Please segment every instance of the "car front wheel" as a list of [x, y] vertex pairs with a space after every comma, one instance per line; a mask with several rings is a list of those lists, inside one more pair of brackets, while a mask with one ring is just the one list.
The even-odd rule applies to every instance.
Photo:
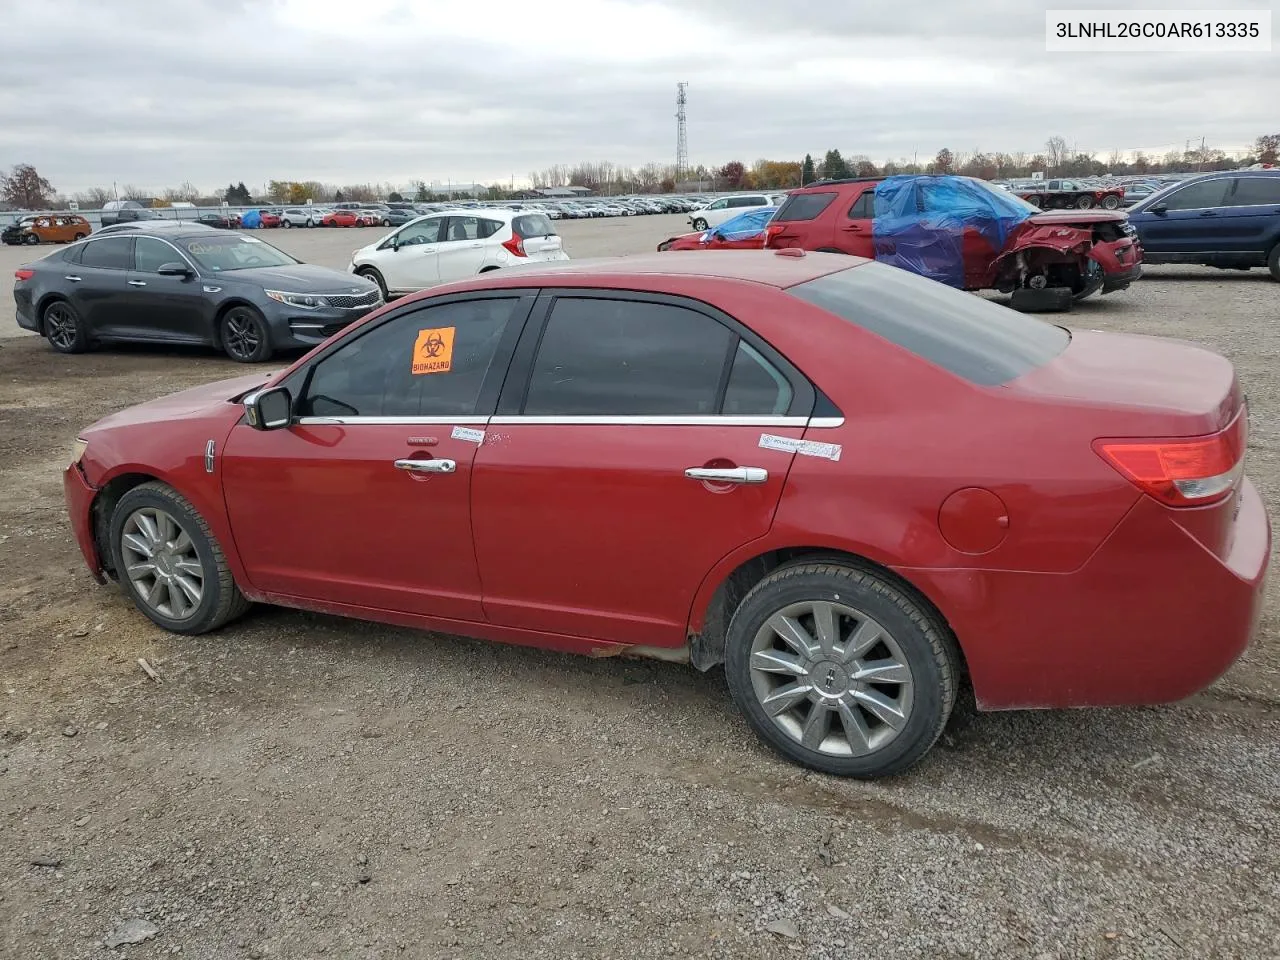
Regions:
[[263, 362], [270, 358], [272, 351], [266, 323], [261, 314], [253, 307], [239, 306], [231, 309], [224, 315], [220, 327], [220, 336], [224, 351], [234, 360], [245, 363]]
[[705, 231], [707, 228], [707, 220], [699, 218], [692, 221], [692, 226], [695, 231]]
[[1268, 268], [1273, 279], [1280, 282], [1280, 243], [1277, 243], [1270, 252], [1268, 259]]
[[235, 584], [223, 551], [207, 524], [190, 503], [166, 483], [150, 482], [131, 489], [118, 501], [110, 520], [110, 544], [113, 562], [119, 582], [141, 612], [162, 628], [178, 634], [199, 634], [215, 629], [241, 614], [250, 606]]
[[281, 221], [280, 226], [287, 229], [293, 226], [292, 222], [288, 218]]
[[388, 291], [384, 279], [377, 269], [370, 267], [362, 267], [357, 270], [356, 274], [376, 284], [384, 301], [388, 300]]
[[728, 631], [725, 668], [731, 694], [757, 735], [791, 761], [834, 775], [868, 778], [900, 773], [921, 759], [939, 738], [956, 700], [960, 657], [946, 627], [896, 582], [870, 570], [838, 563], [798, 563], [775, 570], [750, 591], [733, 616]]

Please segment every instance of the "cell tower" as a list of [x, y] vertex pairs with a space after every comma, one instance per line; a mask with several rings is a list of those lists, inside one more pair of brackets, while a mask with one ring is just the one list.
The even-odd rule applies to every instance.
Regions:
[[677, 97], [677, 141], [675, 171], [675, 180], [677, 184], [687, 181], [689, 167], [686, 124], [687, 82], [679, 82]]

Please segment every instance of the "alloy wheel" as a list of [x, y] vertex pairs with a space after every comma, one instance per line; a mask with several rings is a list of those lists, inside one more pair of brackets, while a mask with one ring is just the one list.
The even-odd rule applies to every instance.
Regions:
[[124, 572], [140, 600], [160, 615], [172, 620], [185, 620], [194, 615], [204, 598], [205, 575], [191, 538], [172, 515], [163, 509], [147, 506], [134, 511], [125, 522], [121, 539], [121, 552], [125, 565]]
[[914, 680], [905, 652], [889, 632], [864, 612], [838, 602], [806, 601], [785, 606], [764, 622], [752, 642], [749, 665], [752, 688], [762, 708], [786, 736], [807, 749], [835, 757], [862, 757], [880, 750], [898, 737], [910, 718], [914, 700]]
[[253, 357], [258, 350], [261, 342], [261, 338], [255, 318], [244, 310], [234, 310], [227, 317], [225, 322], [224, 341], [227, 351], [237, 358], [246, 359]]
[[62, 304], [56, 303], [48, 308], [45, 314], [45, 331], [47, 339], [55, 346], [64, 350], [70, 350], [74, 345], [77, 338], [77, 329], [76, 320], [69, 308]]

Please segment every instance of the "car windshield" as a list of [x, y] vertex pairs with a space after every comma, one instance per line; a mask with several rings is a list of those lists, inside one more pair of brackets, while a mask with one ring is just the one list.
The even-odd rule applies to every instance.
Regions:
[[301, 262], [257, 238], [238, 235], [229, 235], [186, 241], [183, 245], [200, 266], [214, 272], [225, 272], [243, 269], [292, 265]]

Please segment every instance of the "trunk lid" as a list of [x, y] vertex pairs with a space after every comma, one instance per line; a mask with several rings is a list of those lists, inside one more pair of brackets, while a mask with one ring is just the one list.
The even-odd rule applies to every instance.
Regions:
[[1123, 222], [1129, 217], [1125, 211], [1111, 211], [1092, 208], [1083, 210], [1079, 209], [1067, 209], [1046, 211], [1030, 216], [1027, 222], [1034, 225], [1089, 225], [1107, 222]]
[[1226, 358], [1188, 342], [1164, 338], [1076, 329], [1067, 348], [1055, 359], [1007, 385], [1010, 390], [1030, 398], [1063, 401], [1101, 414], [1094, 418], [1103, 429], [1099, 436], [1147, 435], [1176, 437], [1209, 434], [1227, 427], [1240, 405], [1241, 396], [1233, 365]]

